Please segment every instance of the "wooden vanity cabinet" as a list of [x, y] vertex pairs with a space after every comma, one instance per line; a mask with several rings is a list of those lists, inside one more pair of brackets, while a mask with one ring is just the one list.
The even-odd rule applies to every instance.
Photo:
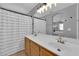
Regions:
[[25, 37], [25, 54], [31, 56], [58, 56], [52, 52], [51, 52], [48, 50], [39, 45], [31, 40], [29, 38]]
[[53, 53], [42, 47], [40, 47], [40, 56], [57, 56], [57, 55]]
[[30, 55], [30, 40], [29, 39], [25, 37], [25, 53], [26, 55]]
[[30, 45], [31, 49], [31, 56], [39, 56], [39, 47], [36, 43], [35, 44], [32, 40], [30, 44], [32, 45]]

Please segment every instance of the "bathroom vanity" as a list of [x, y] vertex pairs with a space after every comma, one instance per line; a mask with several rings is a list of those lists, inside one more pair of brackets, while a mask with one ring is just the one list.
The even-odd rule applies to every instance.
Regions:
[[25, 51], [26, 55], [33, 56], [56, 56], [58, 55], [50, 51], [41, 45], [40, 45], [36, 42], [33, 41], [27, 37], [25, 37]]
[[79, 55], [79, 50], [78, 52], [79, 48], [78, 44], [79, 44], [78, 40], [77, 40], [70, 38], [64, 38], [66, 37], [63, 38], [65, 42], [64, 44], [57, 42], [58, 36], [54, 36], [45, 34], [38, 34], [37, 36], [33, 35], [26, 35], [25, 38], [25, 51], [26, 55], [31, 56], [73, 56], [77, 55], [75, 56]]

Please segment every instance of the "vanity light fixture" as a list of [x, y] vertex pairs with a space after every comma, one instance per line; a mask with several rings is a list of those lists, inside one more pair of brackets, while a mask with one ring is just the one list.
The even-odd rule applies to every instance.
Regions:
[[55, 8], [57, 4], [55, 2], [54, 4]]
[[41, 13], [39, 14], [43, 13], [49, 9], [47, 8], [52, 8], [52, 4], [54, 4], [55, 8], [56, 7], [56, 3], [43, 3], [44, 4], [37, 9], [37, 13]]

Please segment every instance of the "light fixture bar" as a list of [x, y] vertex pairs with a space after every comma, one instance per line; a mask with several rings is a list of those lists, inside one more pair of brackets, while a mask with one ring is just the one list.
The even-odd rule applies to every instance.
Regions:
[[[44, 4], [37, 9], [37, 13], [41, 13], [39, 14], [43, 13], [49, 9], [47, 8], [52, 8], [52, 3], [42, 3]], [[53, 4], [56, 6], [56, 3]]]

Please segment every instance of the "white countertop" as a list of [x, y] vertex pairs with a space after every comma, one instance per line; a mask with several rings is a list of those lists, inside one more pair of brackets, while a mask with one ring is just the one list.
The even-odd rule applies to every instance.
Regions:
[[[58, 39], [58, 36], [55, 36], [43, 34], [39, 34], [36, 36], [32, 35], [28, 35], [24, 36], [27, 37], [38, 44], [47, 49], [53, 52], [58, 55], [65, 56], [79, 56], [79, 45], [78, 47], [79, 43], [79, 40], [74, 39], [70, 38], [64, 38], [66, 37], [63, 38], [65, 42], [65, 44], [58, 43], [56, 39]], [[58, 49], [62, 50], [60, 51], [56, 50]]]

